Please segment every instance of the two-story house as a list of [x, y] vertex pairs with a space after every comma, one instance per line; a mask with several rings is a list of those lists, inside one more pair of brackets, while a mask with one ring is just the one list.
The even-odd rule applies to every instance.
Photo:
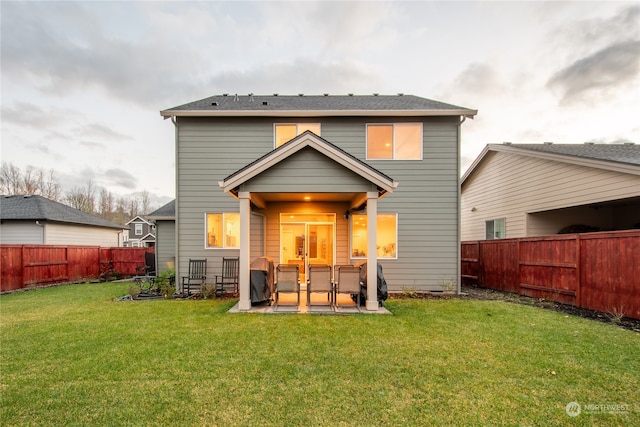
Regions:
[[[240, 310], [250, 310], [250, 262], [258, 256], [268, 256], [277, 263], [299, 263], [303, 279], [310, 263], [324, 263], [332, 266], [367, 261], [367, 277], [377, 277], [376, 263], [382, 264], [389, 291], [438, 291], [450, 286], [459, 289], [459, 243], [460, 239], [459, 188], [461, 125], [466, 118], [473, 118], [477, 111], [410, 95], [332, 96], [284, 96], [275, 94], [270, 96], [219, 95], [161, 111], [161, 115], [172, 120], [175, 126], [176, 162], [176, 276], [187, 274], [189, 258], [208, 258], [209, 277], [218, 274], [223, 256], [238, 256], [240, 260]], [[368, 280], [367, 310], [378, 310], [375, 280]]]
[[156, 242], [155, 229], [155, 224], [141, 216], [136, 216], [125, 224], [129, 228], [125, 234], [124, 239], [124, 246], [129, 247], [154, 247]]

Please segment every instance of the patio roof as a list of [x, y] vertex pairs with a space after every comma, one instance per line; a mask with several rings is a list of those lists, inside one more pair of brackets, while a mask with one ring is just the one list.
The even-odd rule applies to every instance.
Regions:
[[375, 185], [378, 190], [380, 197], [395, 190], [398, 186], [398, 182], [331, 143], [308, 130], [302, 134], [228, 176], [219, 182], [219, 186], [226, 192], [236, 196], [241, 185], [265, 171], [304, 149], [309, 147], [318, 152]]

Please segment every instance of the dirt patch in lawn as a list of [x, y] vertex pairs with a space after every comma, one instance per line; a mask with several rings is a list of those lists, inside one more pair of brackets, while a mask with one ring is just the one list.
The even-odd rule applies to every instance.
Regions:
[[640, 332], [640, 320], [617, 316], [612, 313], [605, 313], [555, 302], [540, 298], [534, 298], [512, 293], [499, 291], [471, 286], [462, 285], [462, 294], [458, 297], [464, 299], [489, 300], [498, 300], [532, 306], [581, 317], [601, 322], [614, 324], [623, 328], [637, 332]]

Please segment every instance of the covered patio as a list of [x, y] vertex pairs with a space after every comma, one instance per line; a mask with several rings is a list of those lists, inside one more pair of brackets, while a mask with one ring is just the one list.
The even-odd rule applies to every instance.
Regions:
[[[334, 222], [347, 220], [351, 212], [366, 210], [367, 222], [367, 241], [366, 256], [368, 277], [377, 277], [377, 249], [376, 245], [378, 200], [396, 189], [399, 184], [394, 180], [313, 133], [308, 131], [230, 175], [219, 183], [220, 188], [238, 200], [240, 213], [239, 254], [239, 302], [231, 311], [272, 312], [272, 306], [260, 307], [252, 306], [250, 297], [251, 217], [255, 210], [266, 212], [268, 230], [279, 230], [282, 223], [282, 215], [286, 212], [296, 213], [313, 212], [327, 212]], [[378, 305], [376, 283], [367, 285], [366, 302], [360, 311], [353, 307], [354, 312], [383, 312], [387, 311]], [[268, 235], [267, 254], [278, 264], [282, 262], [280, 232]], [[351, 264], [351, 257], [346, 249], [339, 253], [332, 252], [332, 260], [324, 263], [333, 267], [339, 264]], [[310, 309], [306, 304], [306, 290], [303, 290], [300, 305], [289, 310], [297, 312], [323, 312], [320, 308], [315, 306]], [[305, 274], [304, 257], [308, 265], [308, 254], [304, 253], [301, 275]], [[278, 311], [286, 310], [284, 298]], [[348, 248], [348, 242], [341, 241], [341, 248]], [[326, 210], [338, 206], [345, 210]], [[304, 289], [304, 280], [300, 281]]]

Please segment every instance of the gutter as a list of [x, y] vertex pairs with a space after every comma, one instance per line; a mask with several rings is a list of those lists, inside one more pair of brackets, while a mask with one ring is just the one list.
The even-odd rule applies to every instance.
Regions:
[[166, 119], [171, 118], [173, 122], [175, 117], [181, 116], [194, 117], [335, 117], [358, 116], [366, 116], [383, 117], [392, 116], [413, 117], [436, 116], [459, 116], [472, 118], [477, 114], [477, 110], [461, 109], [455, 110], [168, 110], [160, 111], [160, 115]]

